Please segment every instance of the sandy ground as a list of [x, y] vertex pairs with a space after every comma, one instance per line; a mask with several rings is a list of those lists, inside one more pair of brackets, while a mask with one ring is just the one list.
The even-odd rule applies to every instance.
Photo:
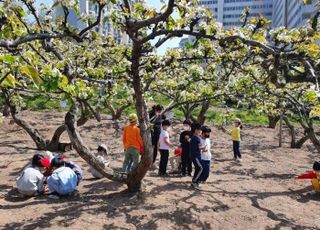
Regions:
[[[243, 131], [242, 151], [244, 160], [240, 165], [232, 160], [231, 142], [228, 136], [214, 128], [212, 135], [214, 161], [211, 174], [207, 183], [198, 191], [190, 188], [191, 177], [179, 177], [173, 175], [167, 178], [160, 178], [156, 176], [156, 171], [148, 173], [144, 180], [146, 191], [142, 194], [135, 195], [125, 192], [126, 186], [106, 179], [94, 180], [88, 171], [88, 165], [73, 152], [68, 152], [68, 158], [84, 166], [85, 176], [78, 189], [78, 193], [72, 197], [55, 200], [49, 199], [45, 196], [27, 199], [23, 199], [15, 197], [15, 178], [20, 170], [37, 151], [28, 135], [20, 128], [6, 119], [4, 123], [0, 125], [0, 229], [59, 229], [63, 228], [74, 229], [257, 229], [320, 229], [319, 204], [320, 196], [307, 194], [311, 189], [309, 180], [295, 180], [294, 176], [310, 169], [314, 160], [319, 159], [319, 154], [313, 149], [311, 144], [307, 143], [301, 150], [287, 148], [289, 139], [286, 133], [284, 147], [278, 148], [277, 131], [261, 127], [245, 127]], [[90, 148], [94, 151], [97, 143], [105, 143], [110, 147], [112, 154], [109, 158], [112, 162], [112, 167], [120, 167], [123, 158], [121, 138], [115, 136], [112, 123], [104, 117], [101, 123], [90, 120], [81, 130], [81, 134]], [[51, 135], [53, 131], [63, 120], [63, 114], [59, 113], [46, 112], [40, 113], [24, 111], [23, 116], [39, 129], [41, 133]], [[182, 126], [175, 126], [177, 130]]]

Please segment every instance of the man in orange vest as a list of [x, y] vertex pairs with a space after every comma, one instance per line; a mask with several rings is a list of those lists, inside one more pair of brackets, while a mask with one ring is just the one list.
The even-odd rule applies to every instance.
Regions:
[[[143, 153], [143, 142], [140, 134], [140, 130], [137, 126], [138, 120], [138, 118], [136, 114], [130, 114], [129, 116], [129, 120], [130, 124], [125, 127], [124, 128], [123, 138], [123, 142], [125, 153], [125, 158], [123, 164], [122, 171], [128, 173], [135, 169], [137, 166], [139, 162], [139, 152]], [[132, 167], [127, 167], [129, 166], [132, 161]]]

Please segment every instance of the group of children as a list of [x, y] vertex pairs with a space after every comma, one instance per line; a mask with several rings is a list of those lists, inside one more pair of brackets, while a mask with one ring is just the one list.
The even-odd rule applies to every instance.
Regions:
[[47, 156], [39, 154], [35, 154], [32, 159], [31, 163], [24, 167], [21, 174], [17, 178], [17, 188], [19, 192], [25, 196], [33, 196], [45, 193], [51, 195], [68, 195], [74, 192], [77, 186], [83, 177], [83, 173], [80, 167], [76, 164], [70, 161], [66, 161], [61, 157], [54, 157], [51, 153], [47, 152]]
[[[25, 166], [20, 174], [16, 179], [17, 188], [19, 193], [27, 197], [45, 194], [52, 198], [58, 198], [61, 196], [71, 195], [76, 189], [83, 177], [83, 172], [79, 165], [71, 161], [66, 160], [63, 155], [54, 157], [52, 153], [47, 151], [45, 154], [35, 154], [30, 163]], [[107, 155], [108, 148], [103, 144], [99, 145], [97, 150], [96, 159], [101, 162], [106, 166], [108, 166], [109, 162], [103, 158]], [[90, 173], [96, 178], [104, 178], [101, 174], [90, 165]]]

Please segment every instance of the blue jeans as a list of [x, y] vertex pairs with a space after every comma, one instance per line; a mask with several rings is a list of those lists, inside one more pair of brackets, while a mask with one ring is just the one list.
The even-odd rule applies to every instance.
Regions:
[[209, 176], [210, 172], [210, 162], [211, 164], [210, 160], [201, 160], [201, 162], [203, 167], [203, 171], [201, 176], [200, 179], [201, 182], [205, 182]]

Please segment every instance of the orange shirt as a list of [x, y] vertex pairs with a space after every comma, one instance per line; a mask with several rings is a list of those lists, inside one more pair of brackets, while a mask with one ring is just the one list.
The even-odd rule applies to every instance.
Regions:
[[142, 152], [143, 146], [143, 142], [141, 137], [140, 134], [140, 129], [136, 126], [131, 124], [125, 127], [124, 126], [123, 141], [124, 149], [126, 150], [130, 147], [138, 149], [140, 152], [141, 154]]

